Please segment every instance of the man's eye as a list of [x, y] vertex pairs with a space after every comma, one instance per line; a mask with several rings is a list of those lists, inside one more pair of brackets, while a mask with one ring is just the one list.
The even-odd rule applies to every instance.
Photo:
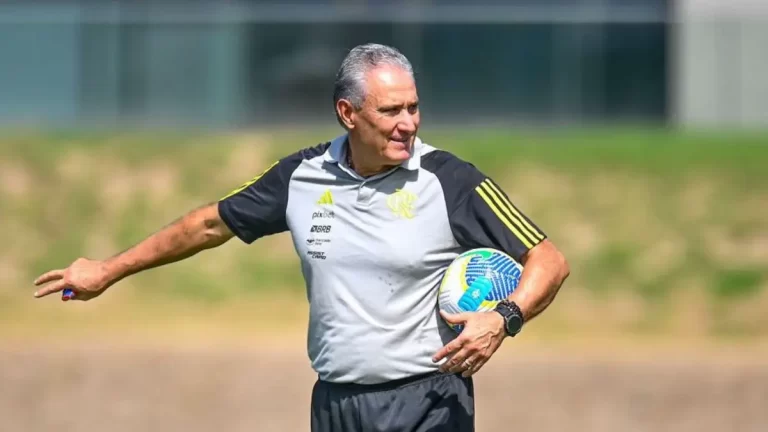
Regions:
[[408, 110], [410, 114], [415, 114], [418, 110], [418, 104], [415, 104], [408, 107]]

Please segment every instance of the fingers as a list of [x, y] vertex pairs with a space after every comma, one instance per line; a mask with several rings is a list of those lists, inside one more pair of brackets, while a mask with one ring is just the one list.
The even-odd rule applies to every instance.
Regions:
[[46, 296], [64, 290], [68, 286], [67, 281], [61, 279], [54, 283], [46, 286], [35, 292], [34, 296], [38, 298]]
[[436, 363], [447, 358], [445, 362], [439, 368], [442, 373], [460, 373], [465, 377], [471, 376], [482, 368], [503, 341], [498, 338], [498, 333], [495, 329], [497, 325], [495, 315], [471, 313], [448, 314], [441, 311], [443, 318], [450, 323], [465, 323], [465, 328], [461, 334], [438, 351], [432, 360]]
[[464, 377], [473, 368], [474, 368], [480, 359], [478, 354], [472, 354], [467, 357], [460, 365], [460, 367], [457, 367], [454, 373], [461, 373]]
[[34, 285], [39, 285], [56, 280], [62, 279], [64, 277], [65, 269], [59, 269], [57, 270], [53, 270], [46, 273], [40, 276], [34, 281]]
[[477, 351], [469, 343], [469, 338], [462, 335], [450, 342], [437, 353], [433, 359], [436, 363], [445, 358], [448, 358], [439, 368], [441, 372], [446, 373], [446, 372], [455, 373], [460, 371], [462, 367], [462, 362]]
[[458, 354], [453, 356], [449, 359], [439, 368], [440, 372], [445, 373], [457, 373], [461, 371], [467, 366], [463, 364], [466, 355], [460, 355]]
[[447, 344], [438, 351], [435, 355], [432, 360], [436, 363], [440, 361], [444, 358], [461, 349], [466, 342], [466, 337], [459, 336], [452, 341]]
[[446, 321], [451, 324], [463, 324], [469, 319], [469, 315], [466, 313], [451, 314], [440, 309], [440, 314], [442, 318]]
[[[472, 362], [472, 358], [476, 356], [477, 350], [469, 345], [466, 345], [463, 349], [454, 355], [441, 366], [440, 370], [445, 373], [458, 373], [462, 372], [471, 366]], [[468, 359], [470, 363], [465, 363]]]
[[463, 371], [462, 374], [463, 377], [469, 377], [473, 375], [479, 371], [487, 362], [490, 359], [485, 357], [480, 356], [476, 356], [475, 358], [470, 359], [471, 366]]
[[478, 372], [491, 358], [487, 356], [477, 354], [469, 360], [470, 366], [465, 369], [461, 374], [464, 378], [470, 377]]

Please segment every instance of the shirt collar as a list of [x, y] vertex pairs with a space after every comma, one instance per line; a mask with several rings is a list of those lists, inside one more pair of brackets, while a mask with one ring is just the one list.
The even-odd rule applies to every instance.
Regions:
[[[346, 167], [346, 158], [348, 143], [348, 134], [344, 134], [333, 139], [329, 148], [325, 153], [324, 157], [326, 161], [342, 165]], [[399, 167], [403, 168], [410, 171], [416, 171], [420, 169], [422, 142], [419, 137], [415, 137], [412, 153], [410, 158], [400, 164]]]

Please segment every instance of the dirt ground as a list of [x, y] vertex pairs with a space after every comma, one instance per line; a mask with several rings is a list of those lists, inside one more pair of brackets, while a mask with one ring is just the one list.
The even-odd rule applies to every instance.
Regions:
[[[116, 345], [41, 346], [0, 345], [0, 431], [15, 432], [55, 431], [59, 432], [244, 431], [279, 432], [308, 430], [309, 397], [314, 377], [301, 347], [260, 349], [232, 346], [171, 348], [158, 345], [131, 348], [124, 344]], [[477, 430], [628, 432], [639, 431], [712, 432], [716, 431], [765, 432], [768, 428], [768, 358], [763, 354], [730, 355], [690, 354], [681, 355], [658, 352], [619, 356], [562, 349], [534, 349], [506, 344], [476, 378]]]

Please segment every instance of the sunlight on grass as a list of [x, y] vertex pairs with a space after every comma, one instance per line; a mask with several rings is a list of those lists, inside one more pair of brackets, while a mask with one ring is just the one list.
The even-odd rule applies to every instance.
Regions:
[[[573, 271], [564, 291], [536, 329], [541, 332], [573, 332], [609, 329], [622, 334], [695, 334], [705, 327], [705, 333], [720, 337], [758, 336], [768, 330], [768, 320], [752, 319], [746, 300], [768, 309], [768, 268], [764, 265], [768, 256], [768, 137], [742, 134], [676, 134], [659, 130], [554, 131], [545, 133], [521, 131], [433, 130], [425, 128], [422, 138], [469, 160], [501, 184], [521, 209], [532, 217], [569, 258]], [[47, 313], [61, 308], [58, 304], [43, 306], [31, 300], [31, 279], [44, 270], [63, 267], [82, 254], [96, 259], [118, 253], [194, 207], [214, 201], [283, 155], [331, 138], [340, 132], [331, 129], [192, 136], [179, 133], [94, 134], [62, 133], [10, 134], [0, 140], [0, 206], [7, 229], [0, 245], [0, 299], [6, 330], [50, 319], [77, 322], [77, 313]], [[255, 307], [262, 307], [272, 299], [295, 299], [296, 306], [285, 315], [301, 320], [306, 301], [302, 276], [287, 233], [246, 246], [236, 241], [173, 266], [157, 269], [122, 282], [119, 294], [111, 292], [92, 306], [107, 309], [117, 321], [137, 316], [152, 321], [151, 315], [171, 323], [175, 314], [203, 319]], [[711, 317], [686, 312], [687, 303], [698, 311], [716, 306], [735, 318], [720, 322]], [[238, 313], [237, 323], [258, 323], [265, 314]]]

